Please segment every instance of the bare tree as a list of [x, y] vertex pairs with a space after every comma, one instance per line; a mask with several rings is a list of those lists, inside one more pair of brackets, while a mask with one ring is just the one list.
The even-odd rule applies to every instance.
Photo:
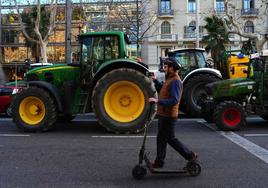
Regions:
[[150, 5], [152, 0], [136, 0], [136, 4], [132, 4], [132, 8], [130, 9], [131, 5], [114, 3], [112, 8], [113, 10], [111, 14], [111, 18], [114, 18], [119, 19], [120, 24], [125, 28], [134, 39], [137, 45], [137, 52], [139, 52], [139, 46], [142, 42], [144, 39], [145, 35], [149, 30], [156, 23], [157, 19], [157, 14], [154, 9], [153, 11]]
[[266, 33], [267, 35], [267, 28], [263, 27], [268, 20], [266, 20], [267, 12], [267, 0], [259, 0], [260, 3], [257, 6], [258, 14], [259, 16], [255, 18], [255, 27], [254, 33], [252, 32], [245, 32], [244, 27], [245, 19], [242, 18], [242, 13], [236, 9], [235, 1], [229, 0], [224, 0], [225, 10], [224, 23], [224, 25], [226, 29], [229, 34], [236, 34], [240, 36], [251, 40], [255, 42], [258, 51], [262, 50], [265, 43], [268, 39]]
[[51, 0], [50, 3], [49, 9], [50, 13], [50, 21], [48, 29], [48, 32], [44, 35], [46, 36], [42, 36], [40, 30], [41, 9], [41, 5], [40, 0], [37, 0], [37, 15], [35, 21], [35, 25], [34, 30], [38, 38], [38, 39], [33, 38], [33, 36], [30, 36], [26, 31], [24, 23], [23, 23], [21, 15], [17, 1], [19, 0], [14, 0], [17, 11], [20, 27], [24, 36], [30, 41], [36, 43], [40, 46], [41, 57], [41, 61], [43, 62], [47, 62], [47, 47], [49, 36], [50, 36], [55, 33], [54, 32], [56, 27], [56, 15], [58, 0]]

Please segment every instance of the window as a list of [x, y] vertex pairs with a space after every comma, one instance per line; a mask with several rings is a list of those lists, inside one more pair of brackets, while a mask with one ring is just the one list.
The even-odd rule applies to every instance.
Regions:
[[171, 6], [169, 5], [171, 5], [170, 0], [161, 0], [160, 9], [163, 10], [170, 10]]
[[215, 9], [216, 7], [216, 12], [219, 13], [220, 12], [224, 12], [225, 9], [224, 4], [224, 0], [216, 0], [216, 5]]
[[196, 28], [196, 22], [195, 21], [191, 21], [189, 24], [189, 26], [187, 32], [190, 33], [194, 33]]
[[164, 34], [170, 34], [171, 32], [171, 27], [169, 22], [165, 21], [161, 24], [161, 32], [162, 36]]
[[14, 44], [18, 43], [18, 38], [19, 32], [15, 30], [2, 30], [2, 44]]
[[171, 49], [171, 47], [164, 47], [162, 48], [161, 49], [161, 57], [167, 57], [168, 55], [168, 51], [172, 50]]
[[253, 22], [249, 21], [248, 21], [245, 23], [244, 30], [246, 33], [254, 33], [254, 26]]
[[195, 13], [196, 11], [196, 1], [194, 0], [188, 0], [188, 12], [191, 13]]
[[191, 67], [197, 67], [195, 56], [195, 53], [193, 52], [178, 52], [180, 53], [176, 53], [175, 56], [176, 60], [182, 65], [182, 67], [186, 68]]
[[251, 10], [249, 9], [254, 8], [254, 1], [252, 0], [244, 0], [243, 3], [243, 9], [246, 10]]
[[98, 65], [103, 62], [108, 60], [115, 59], [119, 58], [119, 41], [117, 36], [103, 36], [99, 37], [88, 37], [83, 39], [82, 50], [82, 63], [87, 66], [91, 66], [93, 63], [94, 68], [94, 72], [95, 71]]

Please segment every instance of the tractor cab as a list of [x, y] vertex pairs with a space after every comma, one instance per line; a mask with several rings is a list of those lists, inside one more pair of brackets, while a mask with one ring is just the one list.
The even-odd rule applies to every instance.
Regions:
[[92, 81], [92, 79], [98, 70], [101, 65], [105, 62], [116, 59], [125, 58], [126, 56], [125, 45], [125, 41], [119, 39], [123, 39], [126, 37], [120, 35], [125, 35], [121, 32], [103, 32], [102, 34], [97, 32], [96, 36], [94, 33], [87, 34], [83, 34], [80, 36], [81, 48], [81, 57], [80, 61], [81, 71], [81, 79], [84, 83], [88, 83]]

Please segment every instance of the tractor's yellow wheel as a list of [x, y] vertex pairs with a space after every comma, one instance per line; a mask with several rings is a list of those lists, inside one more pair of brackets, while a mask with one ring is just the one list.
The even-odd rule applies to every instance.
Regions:
[[145, 97], [140, 87], [134, 83], [129, 81], [118, 81], [108, 87], [107, 91], [104, 96], [104, 107], [107, 114], [113, 119], [119, 122], [126, 123], [126, 122], [130, 122], [138, 118], [142, 113], [144, 109], [145, 103]]
[[26, 123], [30, 125], [34, 126], [41, 122], [44, 118], [46, 113], [45, 105], [43, 102], [43, 101], [36, 97], [30, 96], [31, 97], [27, 97], [22, 100], [19, 106], [19, 113], [22, 120]]
[[31, 86], [30, 88], [24, 89], [16, 95], [12, 102], [11, 106], [12, 110], [11, 111], [13, 119], [19, 129], [26, 131], [47, 131], [52, 129], [55, 127], [55, 123], [57, 119], [57, 110], [54, 98], [45, 90], [41, 88]]
[[93, 91], [91, 105], [92, 103], [92, 108], [96, 115], [99, 123], [108, 130], [113, 132], [120, 133], [135, 133], [139, 132], [143, 130], [147, 121], [149, 113], [153, 116], [157, 106], [150, 108], [150, 104], [148, 102], [148, 97], [157, 97], [157, 93], [151, 80], [142, 73], [136, 70], [128, 68], [119, 68], [106, 73], [103, 77], [99, 79]]

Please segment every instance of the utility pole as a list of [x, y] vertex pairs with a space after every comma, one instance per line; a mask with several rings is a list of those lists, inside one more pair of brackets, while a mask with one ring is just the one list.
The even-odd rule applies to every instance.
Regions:
[[[2, 44], [2, 9], [1, 11], [2, 7], [2, 0], [0, 0], [0, 44]], [[2, 63], [2, 48], [0, 45], [0, 63]]]
[[137, 43], [137, 57], [139, 57], [140, 56], [139, 51], [139, 32], [140, 28], [139, 17], [139, 0], [136, 0], [136, 14], [137, 28], [137, 33], [136, 37]]
[[196, 33], [196, 48], [199, 48], [199, 24], [200, 26], [199, 19], [200, 21], [199, 16], [199, 0], [196, 0], [196, 31], [195, 29]]
[[[4, 73], [2, 67], [2, 59], [3, 61], [2, 54], [2, 48], [0, 45], [0, 84], [3, 84], [4, 82]], [[1, 1], [3, 0], [0, 0], [0, 44], [2, 44], [2, 21], [1, 23], [2, 19], [1, 17], [2, 15], [1, 9], [2, 3]]]
[[71, 38], [72, 18], [72, 1], [70, 0], [66, 0], [66, 8], [65, 19], [66, 23], [65, 32], [65, 62], [67, 63], [71, 63], [72, 61], [72, 57], [71, 42]]
[[[264, 34], [268, 35], [268, 0], [266, 0], [266, 32], [265, 30], [266, 33]], [[267, 47], [268, 49], [268, 45], [267, 43]]]

